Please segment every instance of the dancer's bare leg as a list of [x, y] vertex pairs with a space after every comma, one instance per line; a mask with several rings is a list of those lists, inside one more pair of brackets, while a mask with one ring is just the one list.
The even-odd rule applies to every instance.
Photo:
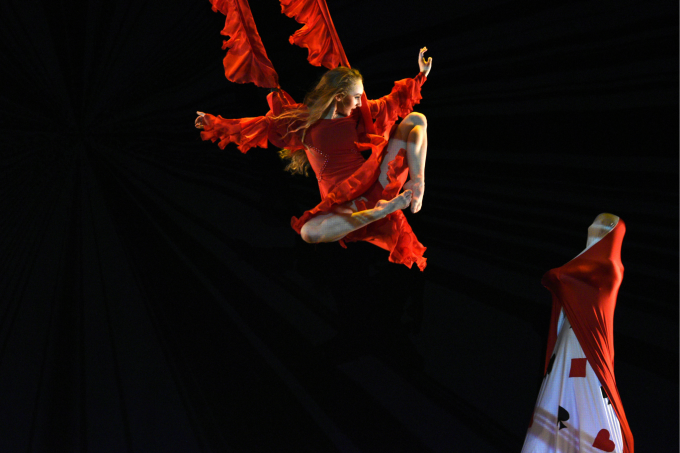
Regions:
[[373, 209], [356, 212], [347, 205], [337, 209], [334, 213], [319, 215], [311, 219], [304, 224], [301, 230], [301, 236], [306, 242], [311, 243], [331, 242], [339, 240], [351, 232], [363, 227], [392, 213], [405, 208], [411, 203], [413, 193], [409, 190], [388, 201], [384, 200], [379, 200]]
[[384, 188], [388, 185], [387, 174], [389, 164], [395, 157], [400, 149], [406, 149], [406, 156], [409, 167], [410, 180], [404, 184], [404, 189], [409, 189], [413, 191], [413, 200], [411, 204], [411, 212], [416, 213], [421, 209], [425, 186], [425, 165], [427, 150], [427, 121], [424, 115], [414, 112], [403, 119], [398, 127], [394, 137], [388, 143], [386, 155], [381, 164], [381, 172], [379, 179]]
[[404, 185], [404, 189], [410, 189], [413, 193], [413, 199], [410, 210], [414, 213], [420, 212], [425, 189], [425, 164], [427, 149], [427, 143], [426, 126], [416, 125], [410, 132], [406, 148], [409, 167], [409, 171], [410, 179]]

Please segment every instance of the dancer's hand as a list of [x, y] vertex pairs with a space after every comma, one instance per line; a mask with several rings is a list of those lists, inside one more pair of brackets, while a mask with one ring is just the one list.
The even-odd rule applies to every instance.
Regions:
[[432, 65], [432, 56], [426, 60], [424, 57], [424, 53], [428, 50], [426, 46], [420, 49], [418, 60], [420, 71], [427, 77], [431, 69]]
[[208, 124], [204, 112], [197, 111], [198, 116], [195, 121], [195, 127], [199, 129], [204, 129], [204, 126]]

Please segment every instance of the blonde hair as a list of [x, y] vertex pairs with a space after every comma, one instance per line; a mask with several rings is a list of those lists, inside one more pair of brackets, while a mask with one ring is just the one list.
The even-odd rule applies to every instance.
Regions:
[[[293, 133], [299, 133], [303, 142], [308, 128], [326, 115], [336, 95], [346, 95], [358, 80], [362, 82], [363, 78], [358, 70], [341, 66], [325, 72], [314, 89], [305, 96], [304, 102], [305, 108], [289, 110], [273, 118], [278, 120], [283, 119], [288, 121], [290, 126], [297, 121], [303, 123], [294, 129], [289, 129], [286, 134]], [[278, 152], [280, 157], [285, 160], [291, 160], [284, 169], [294, 174], [302, 174], [308, 177], [310, 165], [305, 152], [301, 149], [293, 152], [287, 149], [283, 149]]]

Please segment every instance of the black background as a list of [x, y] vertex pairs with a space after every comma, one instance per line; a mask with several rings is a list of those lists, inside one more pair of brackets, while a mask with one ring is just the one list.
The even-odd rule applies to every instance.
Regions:
[[[366, 243], [305, 245], [288, 222], [319, 201], [315, 179], [286, 175], [273, 147], [244, 154], [201, 141], [193, 125], [196, 109], [230, 118], [264, 115], [268, 90], [226, 81], [221, 62], [224, 17], [211, 11], [209, 2], [181, 0], [170, 2], [2, 2], [0, 7], [2, 168], [0, 206], [0, 451], [187, 452], [212, 451], [519, 452], [542, 378], [551, 296], [539, 283], [543, 273], [566, 262], [584, 248], [588, 226], [601, 211], [619, 215], [628, 225], [621, 256], [626, 270], [615, 317], [616, 378], [638, 452], [678, 451], [678, 10], [676, 2], [355, 1], [329, 0], [328, 5], [351, 65], [362, 71], [369, 99], [388, 94], [395, 80], [416, 76], [418, 48], [427, 46], [434, 65], [417, 110], [428, 116], [427, 190], [421, 214], [407, 216], [421, 242], [427, 246], [428, 267], [423, 273], [387, 262], [387, 253]], [[252, 1], [253, 16], [282, 86], [299, 101], [324, 71], [306, 63], [306, 50], [291, 46], [286, 39], [301, 26], [281, 14], [277, 1]]]

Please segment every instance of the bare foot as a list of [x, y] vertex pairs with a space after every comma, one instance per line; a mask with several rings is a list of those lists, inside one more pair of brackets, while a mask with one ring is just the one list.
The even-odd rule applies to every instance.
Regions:
[[381, 200], [377, 202], [374, 208], [377, 211], [379, 211], [382, 217], [386, 216], [398, 210], [404, 209], [410, 205], [412, 198], [412, 194], [413, 194], [411, 190], [406, 190], [391, 200], [387, 201], [385, 200]]
[[423, 180], [409, 180], [403, 186], [405, 190], [411, 190], [413, 193], [413, 199], [411, 203], [411, 212], [415, 213], [419, 212], [422, 207], [422, 202], [425, 188], [425, 184]]

